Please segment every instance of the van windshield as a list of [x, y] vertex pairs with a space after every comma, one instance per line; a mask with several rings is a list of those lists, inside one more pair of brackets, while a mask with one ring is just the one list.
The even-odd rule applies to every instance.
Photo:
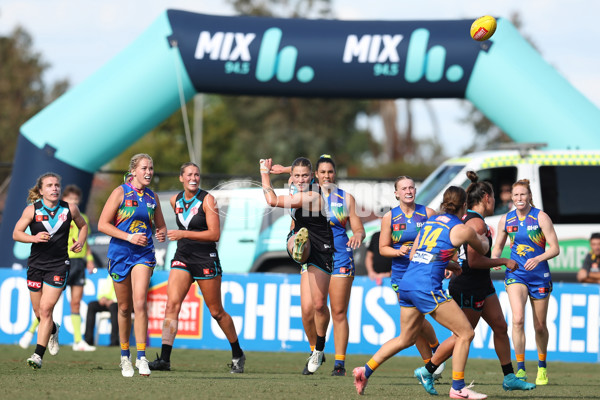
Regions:
[[466, 165], [455, 165], [450, 165], [442, 166], [429, 176], [419, 187], [417, 192], [416, 203], [424, 205], [429, 205], [431, 202], [441, 190], [445, 188], [450, 182]]

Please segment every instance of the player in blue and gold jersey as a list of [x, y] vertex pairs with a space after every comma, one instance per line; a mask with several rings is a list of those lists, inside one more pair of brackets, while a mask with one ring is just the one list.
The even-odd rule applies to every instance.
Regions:
[[[53, 322], [52, 317], [53, 310], [65, 287], [68, 278], [70, 266], [68, 251], [81, 252], [87, 237], [88, 227], [76, 204], [70, 204], [60, 199], [61, 184], [59, 175], [52, 173], [46, 173], [38, 178], [35, 186], [29, 190], [28, 205], [24, 210], [13, 231], [13, 240], [25, 243], [32, 243], [27, 272], [27, 283], [35, 316], [39, 321], [36, 351], [26, 362], [34, 369], [42, 368], [42, 359], [47, 348], [51, 355], [55, 355], [59, 350], [58, 336], [60, 325]], [[72, 220], [80, 230], [77, 238], [72, 244], [68, 243], [69, 231]], [[29, 227], [29, 233], [25, 232]]]
[[534, 207], [528, 179], [522, 179], [512, 185], [512, 198], [515, 209], [502, 217], [498, 226], [498, 234], [492, 255], [495, 259], [501, 255], [507, 238], [510, 238], [510, 258], [518, 262], [519, 268], [513, 272], [506, 270], [505, 285], [512, 311], [512, 337], [518, 365], [517, 377], [523, 380], [527, 379], [524, 360], [525, 346], [525, 306], [529, 297], [531, 302], [538, 356], [538, 371], [536, 381], [537, 386], [548, 384], [546, 360], [549, 335], [546, 321], [550, 294], [552, 290], [552, 282], [548, 260], [558, 255], [560, 251], [557, 238], [552, 221], [546, 213]]
[[[464, 312], [474, 329], [482, 317], [490, 327], [493, 332], [495, 350], [499, 360], [504, 377], [502, 384], [504, 390], [533, 390], [535, 385], [518, 379], [515, 374], [511, 360], [510, 340], [507, 331], [507, 326], [502, 308], [491, 279], [490, 269], [505, 265], [508, 270], [515, 270], [519, 265], [513, 260], [505, 258], [491, 258], [491, 248], [484, 257], [468, 245], [463, 245], [459, 253], [459, 260], [462, 266], [462, 274], [452, 277], [448, 289], [450, 294]], [[487, 236], [490, 247], [492, 242], [491, 231], [486, 224], [484, 218], [495, 214], [495, 200], [493, 188], [489, 182], [479, 181], [477, 174], [473, 171], [468, 171], [467, 176], [471, 182], [466, 190], [468, 211], [463, 218], [464, 224], [473, 228], [478, 234]], [[438, 365], [450, 357], [454, 346], [453, 335], [445, 341], [424, 368], [432, 374]]]
[[220, 237], [220, 221], [218, 207], [213, 196], [200, 188], [200, 170], [196, 164], [189, 162], [182, 165], [179, 178], [184, 190], [171, 198], [170, 203], [175, 213], [178, 229], [167, 231], [168, 239], [177, 241], [177, 249], [171, 264], [171, 269], [168, 280], [166, 305], [162, 331], [162, 345], [160, 357], [149, 363], [150, 370], [170, 370], [170, 357], [173, 345], [178, 329], [178, 319], [182, 304], [192, 284], [196, 281], [212, 317], [216, 320], [229, 342], [232, 350], [231, 373], [243, 373], [246, 357], [239, 344], [238, 338], [232, 318], [223, 308], [221, 297], [221, 284], [222, 270], [217, 250], [217, 243]]
[[[410, 262], [409, 254], [420, 229], [429, 218], [435, 214], [434, 210], [425, 206], [415, 203], [416, 191], [414, 180], [407, 176], [398, 176], [394, 184], [394, 194], [399, 204], [384, 215], [381, 222], [381, 232], [379, 244], [379, 251], [381, 255], [392, 259], [391, 280], [392, 287], [400, 302], [400, 297], [398, 292], [400, 283]], [[432, 356], [432, 352], [438, 347], [439, 343], [432, 325], [424, 319], [422, 329], [417, 339], [416, 345], [425, 363], [429, 362]], [[436, 377], [440, 375], [444, 367], [437, 372]]]
[[157, 238], [161, 243], [166, 237], [166, 226], [159, 202], [149, 187], [154, 174], [153, 161], [148, 154], [137, 154], [132, 157], [125, 183], [113, 190], [105, 205], [98, 222], [98, 230], [112, 237], [108, 251], [109, 265], [109, 273], [113, 280], [119, 311], [119, 333], [121, 344], [121, 368], [123, 377], [133, 377], [134, 371], [130, 358], [129, 339], [131, 328], [131, 313], [135, 312], [134, 328], [137, 352], [136, 366], [142, 376], [150, 376], [150, 371], [145, 353], [148, 323], [147, 298], [149, 283], [156, 262], [152, 237], [155, 229]]
[[[466, 211], [466, 193], [461, 187], [451, 186], [445, 191], [441, 207], [442, 213], [431, 217], [421, 228], [410, 253], [411, 261], [398, 287], [401, 309], [401, 323], [400, 336], [387, 341], [364, 366], [355, 368], [353, 372], [355, 386], [358, 393], [363, 394], [371, 374], [385, 361], [399, 352], [415, 343], [426, 314], [430, 314], [436, 321], [453, 332], [456, 342], [454, 347], [452, 364], [453, 370], [453, 381], [449, 397], [458, 398], [484, 399], [488, 397], [475, 392], [464, 384], [464, 371], [474, 331], [467, 319], [458, 306], [442, 289], [442, 282], [447, 268], [460, 274], [460, 267], [453, 260], [460, 246], [467, 243], [482, 255], [488, 251], [488, 239], [462, 223], [460, 218]], [[414, 371], [416, 377], [430, 395], [437, 395], [433, 382], [432, 373], [421, 374], [422, 367]]]

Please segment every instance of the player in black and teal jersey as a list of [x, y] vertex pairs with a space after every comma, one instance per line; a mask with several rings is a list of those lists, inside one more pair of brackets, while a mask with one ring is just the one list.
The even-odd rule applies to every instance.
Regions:
[[217, 205], [213, 196], [200, 188], [200, 170], [196, 164], [189, 162], [182, 165], [179, 178], [183, 185], [184, 190], [171, 198], [170, 203], [176, 215], [177, 230], [170, 230], [166, 233], [169, 239], [177, 241], [177, 249], [171, 264], [171, 269], [168, 280], [167, 293], [167, 301], [162, 331], [162, 347], [160, 357], [149, 363], [150, 370], [170, 370], [170, 355], [178, 329], [178, 319], [182, 304], [194, 280], [202, 292], [202, 296], [212, 316], [217, 322], [231, 345], [232, 353], [231, 373], [243, 373], [246, 357], [239, 344], [238, 338], [232, 318], [223, 308], [221, 297], [221, 284], [222, 270], [217, 250], [217, 243], [220, 237], [220, 219]]
[[512, 198], [515, 209], [502, 217], [499, 223], [496, 243], [492, 254], [494, 258], [500, 257], [507, 238], [510, 238], [510, 258], [518, 262], [519, 268], [514, 271], [507, 270], [505, 276], [505, 285], [512, 311], [512, 323], [513, 327], [512, 338], [518, 365], [517, 377], [527, 381], [525, 365], [525, 307], [528, 297], [531, 301], [538, 354], [538, 370], [536, 380], [537, 385], [548, 385], [546, 358], [549, 334], [546, 322], [552, 283], [548, 260], [558, 255], [560, 251], [556, 234], [552, 221], [546, 213], [534, 207], [528, 179], [522, 179], [512, 185]]
[[[292, 209], [293, 229], [288, 236], [288, 251], [293, 260], [300, 265], [307, 264], [307, 273], [310, 290], [310, 300], [315, 311], [314, 316], [316, 335], [315, 349], [310, 356], [307, 367], [309, 372], [314, 373], [321, 365], [323, 361], [326, 333], [330, 318], [327, 300], [331, 274], [333, 270], [333, 257], [334, 249], [333, 235], [328, 217], [328, 206], [318, 185], [311, 185], [312, 177], [312, 165], [308, 159], [300, 157], [293, 162], [291, 168], [291, 181], [297, 189], [297, 193], [278, 197], [271, 185], [270, 174], [272, 163], [271, 159], [260, 160], [260, 169], [262, 185], [266, 201], [270, 206]], [[306, 295], [301, 295], [301, 301], [306, 301]]]
[[135, 312], [134, 327], [137, 351], [136, 366], [142, 376], [150, 376], [150, 371], [145, 353], [148, 323], [147, 296], [150, 279], [156, 262], [152, 237], [155, 229], [157, 240], [164, 241], [166, 237], [166, 226], [159, 202], [148, 187], [152, 181], [154, 171], [152, 158], [146, 154], [136, 154], [131, 159], [128, 173], [125, 178], [125, 183], [114, 189], [106, 203], [99, 219], [98, 230], [112, 237], [108, 250], [109, 266], [109, 273], [113, 280], [119, 309], [119, 333], [121, 344], [121, 368], [123, 377], [132, 377], [134, 372], [130, 357], [129, 338], [131, 327], [131, 313]]
[[[69, 273], [70, 264], [68, 250], [80, 253], [87, 238], [88, 227], [77, 206], [60, 200], [61, 183], [59, 175], [52, 173], [46, 173], [38, 178], [35, 186], [29, 190], [28, 203], [33, 203], [26, 207], [14, 228], [13, 240], [25, 243], [32, 243], [27, 272], [27, 283], [35, 316], [39, 321], [36, 351], [27, 361], [34, 370], [42, 367], [42, 359], [47, 348], [51, 355], [57, 354], [59, 350], [58, 336], [60, 325], [52, 321], [53, 310], [65, 287]], [[69, 231], [72, 220], [80, 230], [77, 238], [72, 244], [68, 243]], [[29, 227], [29, 233], [25, 232]]]
[[[356, 204], [353, 196], [336, 186], [336, 168], [333, 159], [328, 155], [322, 155], [316, 163], [315, 177], [328, 207], [328, 215], [335, 248], [332, 273], [329, 285], [329, 293], [335, 350], [335, 361], [331, 376], [346, 376], [345, 362], [349, 333], [347, 314], [350, 295], [355, 273], [354, 255], [353, 251], [358, 248], [364, 239], [365, 233], [362, 223], [356, 212]], [[302, 315], [303, 326], [311, 348], [311, 355], [315, 348], [317, 336], [314, 318], [314, 310], [310, 296], [310, 286], [307, 273], [308, 265], [304, 264], [301, 271]], [[309, 375], [308, 362], [303, 371], [303, 375]], [[347, 229], [352, 229], [352, 236], [348, 237]]]

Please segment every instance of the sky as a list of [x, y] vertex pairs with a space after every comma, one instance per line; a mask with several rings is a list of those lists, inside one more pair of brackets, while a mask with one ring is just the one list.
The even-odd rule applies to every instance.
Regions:
[[[89, 1], [85, 0], [0, 0], [0, 35], [7, 35], [19, 24], [33, 36], [33, 46], [50, 66], [44, 77], [46, 83], [67, 78], [73, 87], [82, 82], [131, 43], [164, 11], [169, 8], [216, 15], [234, 15], [233, 9], [223, 0], [118, 0]], [[343, 20], [420, 20], [471, 19], [484, 15], [508, 18], [517, 11], [523, 23], [521, 32], [532, 40], [544, 59], [561, 73], [566, 79], [595, 105], [600, 107], [600, 54], [596, 40], [600, 35], [600, 24], [597, 19], [600, 3], [587, 0], [505, 0], [498, 2], [466, 0], [462, 1], [432, 0], [413, 1], [399, 0], [332, 0], [336, 18]], [[471, 144], [474, 136], [471, 127], [459, 121], [466, 114], [464, 102], [451, 99], [431, 100], [441, 126], [441, 140], [447, 156], [457, 156]], [[423, 102], [419, 100], [414, 102], [416, 137], [426, 138], [432, 130]], [[379, 135], [382, 131], [377, 120], [368, 120], [369, 127]]]

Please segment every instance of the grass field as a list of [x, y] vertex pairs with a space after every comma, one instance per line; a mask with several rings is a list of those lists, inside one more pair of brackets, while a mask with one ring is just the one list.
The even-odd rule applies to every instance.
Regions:
[[[230, 374], [226, 364], [230, 362], [231, 352], [173, 349], [172, 370], [168, 372], [155, 371], [147, 378], [136, 375], [132, 378], [123, 378], [120, 373], [118, 348], [99, 347], [97, 351], [89, 353], [73, 352], [69, 346], [63, 346], [58, 356], [45, 355], [42, 369], [36, 371], [27, 366], [25, 360], [33, 353], [34, 345], [26, 351], [17, 346], [0, 346], [0, 399], [52, 399], [69, 400], [92, 399], [184, 399], [189, 398], [212, 399], [335, 399], [358, 398], [353, 385], [351, 370], [367, 361], [369, 356], [351, 355], [347, 358], [348, 377], [331, 377], [330, 373], [333, 367], [332, 355], [314, 376], [305, 376], [301, 374], [307, 355], [296, 353], [248, 352], [245, 373], [236, 375]], [[600, 399], [600, 367], [596, 364], [549, 362], [549, 385], [529, 392], [504, 392], [501, 387], [502, 375], [498, 361], [471, 359], [467, 365], [466, 382], [475, 381], [475, 390], [487, 394], [489, 398], [508, 399]], [[412, 376], [413, 370], [423, 364], [420, 359], [409, 357], [394, 357], [379, 368], [371, 378], [365, 394], [369, 399], [407, 399], [430, 398]], [[436, 387], [442, 398], [447, 398], [450, 387], [450, 365]], [[535, 363], [531, 361], [528, 365], [530, 375], [535, 379]], [[149, 359], [154, 359], [155, 349], [148, 349]]]

